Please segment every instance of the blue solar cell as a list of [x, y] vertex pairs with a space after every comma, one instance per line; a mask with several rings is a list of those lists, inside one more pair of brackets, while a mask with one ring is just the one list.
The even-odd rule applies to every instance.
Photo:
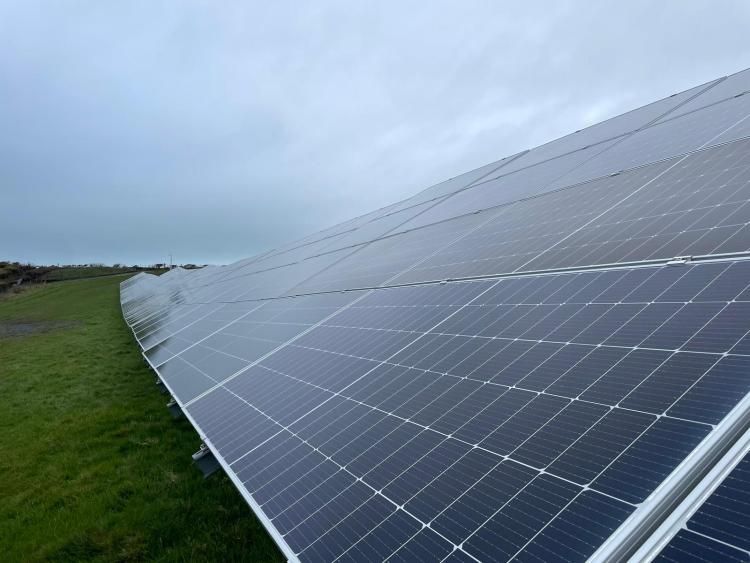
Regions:
[[568, 400], [562, 398], [546, 395], [539, 395], [534, 398], [512, 417], [487, 436], [479, 445], [502, 455], [509, 454], [535, 434], [569, 404]]
[[602, 343], [614, 346], [636, 346], [640, 344], [650, 335], [661, 327], [684, 306], [679, 303], [649, 303], [635, 315], [611, 332]]
[[454, 463], [450, 467], [413, 496], [405, 505], [406, 510], [424, 522], [430, 522], [438, 516], [469, 488], [476, 484], [501, 462], [503, 458], [480, 449], [472, 449]]
[[656, 419], [653, 415], [620, 409], [616, 409], [606, 414], [572, 445], [556, 458], [547, 468], [549, 472], [582, 485], [588, 485], [603, 471], [645, 431], [651, 426]]
[[512, 360], [491, 379], [493, 383], [511, 386], [517, 383], [559, 350], [562, 346], [560, 343], [540, 342], [533, 345], [515, 359]]
[[483, 412], [503, 395], [508, 389], [502, 386], [486, 385], [479, 383], [475, 388], [471, 389], [467, 396], [451, 406], [443, 412], [433, 424], [433, 428], [447, 435], [451, 435], [459, 429], [471, 422], [475, 424], [474, 419]]
[[554, 460], [576, 441], [590, 428], [600, 420], [609, 409], [605, 406], [576, 401], [568, 405], [529, 438], [511, 454], [512, 458], [539, 468], [544, 468]]
[[718, 357], [711, 355], [680, 352], [672, 356], [652, 372], [649, 377], [635, 388], [618, 404], [623, 407], [661, 415], [718, 361]]
[[653, 300], [657, 301], [686, 302], [692, 300], [718, 278], [730, 265], [726, 263], [717, 263], [715, 264], [707, 264], [701, 267], [687, 266], [687, 271], [668, 288]]
[[496, 512], [467, 539], [463, 543], [463, 549], [476, 558], [487, 561], [506, 561], [513, 557], [562, 510], [574, 499], [579, 488], [564, 481], [548, 475], [541, 475], [534, 479]]
[[431, 523], [431, 527], [455, 544], [460, 545], [495, 514], [498, 509], [503, 507], [528, 485], [538, 472], [512, 461], [503, 461], [486, 476], [477, 483], [467, 489], [465, 493], [458, 498], [438, 516]]
[[729, 268], [725, 270], [693, 299], [697, 301], [730, 301], [735, 299], [750, 283], [750, 262], [737, 262], [732, 264]]
[[513, 561], [557, 561], [561, 562], [584, 561], [592, 555], [596, 547], [605, 541], [630, 514], [633, 510], [632, 506], [592, 491], [585, 491], [567, 505], [556, 518], [524, 547], [524, 548]]
[[620, 361], [627, 353], [627, 349], [601, 346], [596, 348], [576, 365], [574, 369], [569, 370], [547, 388], [548, 392], [572, 398], [576, 398], [599, 379], [613, 365]]
[[735, 345], [732, 347], [731, 352], [735, 354], [750, 355], [750, 334], [747, 334]]
[[372, 483], [376, 487], [381, 488], [389, 484], [401, 475], [408, 469], [443, 443], [444, 436], [428, 431], [416, 434], [410, 441], [401, 441], [387, 451], [387, 455], [369, 455], [369, 450], [367, 456], [361, 459], [370, 463], [363, 463], [361, 468], [367, 481]]
[[629, 321], [644, 309], [646, 305], [640, 304], [618, 304], [610, 309], [603, 315], [586, 328], [586, 329], [573, 338], [574, 342], [590, 344], [600, 344], [623, 325]]
[[665, 351], [642, 349], [635, 349], [630, 351], [610, 367], [606, 365], [606, 370], [601, 370], [603, 374], [580, 395], [580, 399], [606, 404], [612, 406], [616, 405], [655, 371], [671, 354]]
[[[383, 561], [394, 553], [420, 531], [421, 525], [418, 521], [408, 515], [402, 510], [397, 510], [349, 547], [338, 560], [342, 562], [354, 562], [367, 560], [374, 561]], [[323, 558], [322, 561], [329, 561], [329, 558]], [[349, 544], [350, 538], [345, 538]]]
[[321, 528], [319, 537], [302, 552], [301, 557], [311, 561], [331, 561], [341, 556], [357, 542], [368, 535], [373, 529], [381, 525], [393, 512], [393, 505], [380, 495], [375, 495], [359, 506], [351, 513], [344, 512], [336, 525], [326, 530]]
[[611, 309], [614, 305], [604, 304], [587, 304], [582, 307], [570, 318], [559, 325], [550, 333], [545, 338], [549, 340], [561, 342], [569, 342], [586, 329]]
[[420, 531], [400, 548], [388, 561], [410, 563], [417, 561], [421, 562], [436, 561], [442, 561], [452, 553], [457, 555], [447, 560], [456, 561], [461, 561], [459, 554], [460, 550], [453, 551], [454, 546], [427, 527]]
[[664, 270], [660, 270], [657, 275], [653, 275], [636, 287], [621, 300], [627, 302], [636, 302], [647, 303], [655, 300], [656, 296], [663, 294], [666, 290], [672, 286], [681, 278], [691, 271], [691, 268], [681, 267], [675, 267]]
[[509, 389], [481, 411], [472, 413], [468, 421], [453, 433], [456, 437], [472, 445], [479, 444], [483, 439], [494, 431], [503, 423], [523, 408], [535, 397], [535, 393], [516, 389]]
[[535, 391], [542, 391], [551, 385], [570, 370], [575, 367], [577, 373], [582, 360], [595, 350], [593, 346], [573, 344], [566, 344], [560, 348], [537, 367], [531, 370], [529, 374], [518, 382], [519, 387]]
[[697, 445], [711, 430], [710, 426], [669, 418], [660, 418], [614, 461], [591, 485], [594, 489], [632, 503], [641, 503]]
[[418, 493], [423, 487], [441, 474], [469, 451], [469, 446], [453, 440], [445, 440], [392, 481], [384, 489], [384, 494], [399, 504], [406, 503]]
[[750, 318], [750, 303], [740, 302], [728, 304], [685, 344], [684, 349], [694, 351], [719, 353], [728, 352], [748, 331], [746, 319]]
[[709, 302], [697, 303], [687, 303], [653, 332], [640, 346], [648, 348], [655, 348], [671, 350], [677, 350], [687, 342], [693, 335], [697, 333], [718, 313], [724, 308], [725, 304]]

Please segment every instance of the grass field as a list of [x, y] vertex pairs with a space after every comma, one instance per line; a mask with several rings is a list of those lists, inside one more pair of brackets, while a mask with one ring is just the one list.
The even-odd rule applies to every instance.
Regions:
[[117, 276], [32, 287], [17, 295], [0, 296], [0, 430], [0, 552], [4, 561], [279, 561], [280, 554], [242, 498], [222, 473], [205, 480], [189, 458], [200, 442], [187, 420], [173, 420], [165, 407], [167, 397], [157, 391], [152, 373], [145, 367], [136, 344], [120, 315], [118, 285], [125, 277]]

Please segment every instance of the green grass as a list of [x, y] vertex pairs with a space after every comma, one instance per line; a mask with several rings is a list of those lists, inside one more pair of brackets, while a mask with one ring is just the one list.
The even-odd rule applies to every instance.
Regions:
[[196, 433], [185, 419], [173, 420], [165, 407], [167, 397], [157, 391], [152, 373], [145, 367], [134, 339], [120, 316], [118, 284], [125, 278], [121, 276], [35, 286], [17, 295], [0, 296], [0, 324], [46, 322], [46, 332], [0, 339], [0, 556], [5, 561], [280, 561], [280, 553], [224, 474], [216, 474], [205, 481], [189, 457], [200, 445]]

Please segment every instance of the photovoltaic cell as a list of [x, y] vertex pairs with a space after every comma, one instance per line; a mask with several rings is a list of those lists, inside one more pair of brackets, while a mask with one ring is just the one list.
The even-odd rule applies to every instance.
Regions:
[[488, 176], [492, 176], [518, 158], [524, 154], [519, 153], [488, 164], [474, 170], [456, 176], [424, 190], [413, 197], [412, 200], [417, 201], [432, 201], [439, 197], [449, 195], [466, 188], [477, 182], [482, 180]]
[[543, 193], [560, 177], [587, 161], [614, 142], [610, 141], [600, 145], [596, 145], [564, 155], [485, 181], [444, 200], [429, 210], [405, 224], [403, 228], [415, 228], [494, 206]]
[[743, 121], [750, 113], [750, 96], [741, 96], [663, 121], [635, 133], [580, 166], [556, 182], [556, 188], [572, 184], [691, 152], [708, 146], [742, 138], [748, 134]]
[[750, 91], [750, 70], [744, 70], [714, 82], [709, 89], [676, 109], [672, 113], [667, 115], [664, 119], [699, 109], [707, 106], [745, 93]]

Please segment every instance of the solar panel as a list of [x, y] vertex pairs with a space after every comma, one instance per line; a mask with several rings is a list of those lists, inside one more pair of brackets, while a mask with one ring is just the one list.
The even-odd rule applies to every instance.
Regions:
[[744, 70], [731, 75], [717, 80], [709, 84], [707, 89], [703, 91], [700, 95], [691, 99], [671, 113], [667, 115], [664, 119], [699, 109], [707, 106], [745, 93], [750, 91], [750, 70]]
[[486, 179], [491, 179], [507, 173], [582, 149], [595, 145], [599, 145], [604, 148], [603, 142], [618, 139], [650, 125], [657, 121], [684, 112], [680, 111], [684, 105], [711, 87], [717, 81], [695, 87], [590, 126], [535, 148], [523, 154], [521, 158], [488, 175]]
[[[431, 209], [405, 224], [403, 228], [415, 228], [494, 206], [543, 193], [550, 190], [555, 181], [591, 159], [614, 144], [614, 141], [607, 141], [600, 144], [589, 146], [558, 157], [552, 158], [518, 170], [484, 181], [458, 193], [438, 203]], [[519, 165], [523, 162], [524, 157], [518, 160]]]
[[[674, 506], [686, 502], [744, 431], [750, 416], [750, 183], [749, 98], [727, 94], [741, 88], [743, 74], [700, 86], [534, 149], [498, 161], [425, 190], [417, 196], [269, 252], [225, 267], [137, 276], [121, 285], [122, 310], [148, 360], [228, 475], [291, 561], [567, 561], [624, 558], [656, 541]], [[712, 553], [712, 541], [736, 556], [739, 535], [714, 537], [706, 531], [719, 515], [708, 502], [674, 531], [651, 555], [675, 553], [702, 538], [693, 553]]]

